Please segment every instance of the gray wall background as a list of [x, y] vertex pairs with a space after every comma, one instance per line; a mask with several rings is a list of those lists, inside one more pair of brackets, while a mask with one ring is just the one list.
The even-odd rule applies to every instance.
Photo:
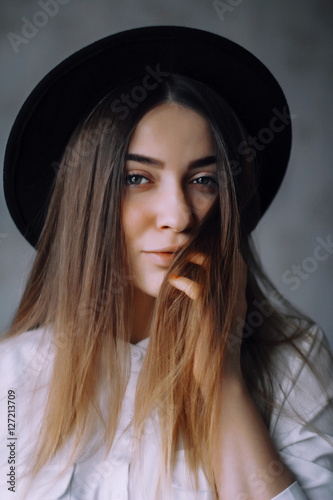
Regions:
[[[333, 68], [333, 2], [329, 0], [230, 0], [220, 1], [219, 15], [212, 0], [137, 0], [108, 1], [104, 0], [17, 0], [0, 4], [1, 112], [0, 143], [2, 160], [7, 137], [16, 115], [28, 94], [45, 74], [68, 55], [97, 39], [122, 30], [151, 24], [175, 24], [204, 29], [227, 37], [245, 46], [267, 65], [282, 85], [294, 116], [293, 122], [294, 144], [289, 169], [280, 192], [255, 232], [255, 239], [266, 270], [284, 296], [317, 321], [324, 328], [333, 346], [332, 312], [333, 270], [333, 248], [322, 249], [319, 261], [314, 250], [323, 241], [332, 242], [333, 198], [332, 194], [333, 176], [332, 162]], [[23, 289], [28, 270], [34, 257], [34, 251], [25, 241], [11, 221], [1, 187], [0, 197], [0, 331], [9, 324]], [[35, 33], [14, 48], [8, 36], [9, 32], [22, 37], [26, 18], [36, 26]], [[52, 16], [42, 9], [41, 4], [48, 5]]]

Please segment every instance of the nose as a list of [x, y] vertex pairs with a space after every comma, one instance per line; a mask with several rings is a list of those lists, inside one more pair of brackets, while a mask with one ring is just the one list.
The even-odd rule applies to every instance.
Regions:
[[189, 202], [186, 198], [185, 194], [181, 186], [177, 185], [173, 185], [165, 188], [162, 192], [160, 191], [158, 195], [156, 215], [156, 224], [159, 229], [171, 229], [176, 232], [182, 232], [191, 229], [194, 219], [194, 214]]

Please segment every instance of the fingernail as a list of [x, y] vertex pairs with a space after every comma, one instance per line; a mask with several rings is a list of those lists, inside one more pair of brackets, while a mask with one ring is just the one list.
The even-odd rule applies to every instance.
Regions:
[[179, 279], [179, 276], [175, 274], [170, 274], [169, 278], [170, 277], [172, 279]]

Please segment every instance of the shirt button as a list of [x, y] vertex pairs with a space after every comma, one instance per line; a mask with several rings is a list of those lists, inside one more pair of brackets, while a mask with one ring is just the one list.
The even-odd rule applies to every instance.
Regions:
[[139, 349], [133, 347], [131, 350], [131, 359], [136, 362], [137, 362], [141, 361], [142, 357], [142, 354]]
[[112, 493], [112, 500], [125, 500], [125, 493], [122, 491], [117, 491]]
[[122, 421], [126, 424], [129, 424], [132, 420], [133, 416], [133, 412], [131, 411], [127, 411], [123, 413], [121, 417]]
[[110, 458], [110, 463], [114, 466], [118, 466], [122, 465], [126, 463], [126, 458], [118, 453], [114, 453]]

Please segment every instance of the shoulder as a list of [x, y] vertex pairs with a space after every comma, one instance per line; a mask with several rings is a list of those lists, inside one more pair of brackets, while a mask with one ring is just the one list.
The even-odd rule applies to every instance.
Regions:
[[[321, 328], [315, 324], [307, 329], [301, 324], [303, 330], [299, 335], [291, 336], [288, 342], [283, 343], [275, 349], [274, 370], [280, 383], [284, 381], [284, 388], [291, 390], [294, 386], [298, 385], [306, 379], [309, 383], [312, 379], [325, 380], [332, 374], [332, 353], [326, 336]], [[308, 377], [312, 372], [313, 376]]]
[[49, 368], [52, 363], [49, 362], [53, 359], [52, 337], [49, 330], [44, 328], [25, 332], [21, 334], [13, 336], [0, 341], [0, 384], [17, 384], [23, 381], [24, 377], [34, 378], [42, 371]]
[[[34, 484], [34, 489], [25, 494], [25, 489], [29, 484], [29, 478], [25, 477], [25, 472], [32, 460], [38, 441], [48, 394], [49, 381], [53, 365], [54, 347], [51, 330], [41, 328], [0, 340], [0, 469], [7, 472], [11, 469], [8, 461], [10, 452], [16, 479], [16, 486], [20, 485], [19, 492], [15, 491], [18, 499], [56, 498], [55, 492], [61, 491], [61, 495], [67, 486], [72, 472], [72, 468], [67, 469], [64, 477], [58, 480], [58, 475], [69, 455], [64, 458], [62, 464], [53, 463], [45, 467]], [[0, 491], [3, 492], [1, 498], [9, 498], [12, 493], [8, 490], [5, 476], [0, 479]], [[52, 497], [48, 496], [51, 482], [57, 479], [57, 485], [52, 485]], [[7, 446], [9, 438], [12, 445], [12, 452]], [[11, 412], [9, 420], [9, 404]]]
[[333, 375], [333, 363], [329, 345], [324, 332], [315, 324], [292, 342], [280, 345], [276, 350], [276, 365], [277, 375], [274, 381], [274, 405], [269, 429], [272, 440], [283, 461], [293, 473], [304, 493], [309, 500], [333, 498], [333, 387], [332, 383]]
[[278, 422], [283, 420], [286, 426], [288, 417], [292, 420], [301, 420], [309, 422], [314, 419], [325, 410], [333, 418], [329, 402], [333, 399], [333, 387], [331, 382], [333, 378], [333, 358], [327, 338], [321, 328], [317, 325], [313, 325], [301, 335], [291, 341], [276, 348], [274, 364], [274, 397], [275, 409], [272, 420], [276, 426]]

